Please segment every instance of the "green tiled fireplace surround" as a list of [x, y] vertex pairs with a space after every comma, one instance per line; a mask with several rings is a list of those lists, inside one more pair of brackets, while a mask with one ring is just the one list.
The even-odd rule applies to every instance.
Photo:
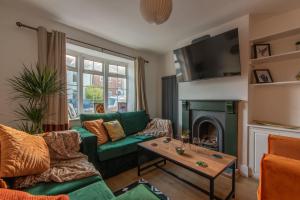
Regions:
[[237, 120], [238, 122], [238, 110], [237, 106], [239, 101], [233, 100], [216, 101], [204, 100], [182, 100], [182, 130], [190, 130], [192, 133], [193, 120], [195, 113], [199, 113], [203, 115], [206, 113], [213, 116], [214, 114], [220, 116], [220, 115], [225, 116], [220, 120], [219, 120], [223, 127], [223, 142], [222, 147], [224, 153], [232, 155], [237, 156], [237, 143], [238, 125]]

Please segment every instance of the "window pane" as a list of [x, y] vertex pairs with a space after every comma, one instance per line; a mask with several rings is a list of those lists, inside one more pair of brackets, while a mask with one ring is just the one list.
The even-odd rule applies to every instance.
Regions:
[[122, 66], [118, 66], [118, 74], [122, 75], [126, 75], [126, 67]]
[[103, 84], [103, 76], [90, 74], [84, 73], [83, 74], [83, 86], [90, 86], [101, 87], [105, 86]]
[[74, 67], [75, 69], [76, 65], [76, 57], [68, 55], [66, 55], [66, 65], [69, 67]]
[[67, 71], [67, 84], [76, 85], [78, 84], [78, 73], [76, 72], [71, 71]]
[[118, 72], [118, 66], [114, 65], [111, 65], [110, 63], [109, 68], [109, 73], [113, 73], [117, 74]]
[[84, 112], [93, 113], [94, 111], [95, 105], [99, 103], [104, 103], [104, 90], [102, 87], [98, 87], [88, 86], [83, 88], [83, 110]]
[[94, 62], [94, 70], [97, 71], [102, 72], [102, 63], [96, 62]]
[[89, 60], [84, 60], [84, 69], [89, 70], [93, 70], [93, 61]]
[[126, 89], [127, 88], [126, 85], [126, 81], [128, 81], [124, 78], [118, 78], [117, 84], [117, 88]]
[[88, 113], [93, 113], [95, 108], [95, 105], [99, 103], [104, 103], [104, 95], [103, 80], [103, 76], [96, 75], [84, 73], [83, 76], [83, 112]]
[[72, 119], [78, 118], [79, 109], [78, 106], [78, 87], [73, 85], [67, 85], [67, 94], [68, 110], [69, 118]]
[[117, 88], [118, 78], [114, 77], [108, 77], [108, 88]]
[[107, 108], [108, 112], [118, 112], [116, 111], [122, 112], [126, 112], [127, 110], [127, 105], [126, 90], [114, 88], [110, 88], [112, 89], [108, 89], [108, 103]]

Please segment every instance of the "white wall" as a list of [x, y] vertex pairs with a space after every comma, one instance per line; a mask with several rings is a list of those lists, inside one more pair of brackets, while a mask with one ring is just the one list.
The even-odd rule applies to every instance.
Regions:
[[[212, 35], [216, 35], [235, 28], [239, 29], [240, 56], [241, 58], [242, 74], [241, 76], [211, 79], [189, 82], [179, 83], [179, 100], [189, 99], [202, 100], [206, 99], [211, 100], [241, 100], [239, 107], [239, 144], [238, 154], [239, 160], [239, 164], [244, 174], [247, 175], [248, 149], [247, 123], [248, 117], [247, 100], [248, 102], [248, 76], [249, 66], [248, 61], [250, 53], [249, 50], [249, 16], [246, 15], [209, 30], [200, 33], [189, 38], [183, 40], [174, 46], [174, 49], [190, 44], [192, 40], [208, 34]], [[172, 51], [170, 51], [161, 58], [163, 68], [161, 68], [161, 76], [167, 76], [176, 74], [172, 55]], [[180, 100], [178, 105], [179, 109], [179, 130], [181, 130], [181, 123], [182, 119], [181, 110], [181, 102]]]
[[104, 47], [116, 51], [135, 56], [142, 56], [151, 63], [146, 65], [146, 87], [149, 110], [151, 117], [155, 117], [159, 115], [158, 97], [158, 93], [157, 89], [159, 86], [158, 68], [160, 64], [160, 57], [155, 54], [147, 52], [143, 52], [114, 43], [90, 34], [50, 20], [37, 13], [32, 10], [25, 10], [27, 9], [0, 3], [1, 4], [0, 9], [0, 123], [14, 125], [13, 121], [15, 118], [13, 111], [17, 104], [11, 102], [9, 97], [10, 89], [8, 85], [7, 80], [11, 77], [18, 74], [22, 68], [22, 64], [33, 64], [37, 62], [37, 40], [35, 32], [24, 28], [20, 29], [15, 25], [16, 21], [20, 21], [26, 24], [36, 27], [41, 25], [45, 27], [49, 30], [58, 30], [66, 33], [68, 37], [71, 37], [86, 42]]

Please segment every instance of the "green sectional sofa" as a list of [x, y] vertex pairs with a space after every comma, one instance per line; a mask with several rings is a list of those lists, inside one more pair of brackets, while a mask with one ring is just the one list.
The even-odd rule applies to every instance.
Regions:
[[145, 186], [140, 185], [119, 196], [115, 196], [100, 176], [94, 176], [90, 177], [72, 181], [61, 183], [40, 183], [30, 188], [25, 189], [24, 191], [34, 195], [51, 195], [68, 194], [71, 200], [136, 200], [140, 199], [159, 200], [159, 198]]
[[[104, 178], [108, 178], [128, 169], [135, 167], [137, 164], [137, 159], [138, 143], [149, 140], [154, 138], [151, 136], [139, 136], [134, 134], [145, 129], [149, 121], [148, 115], [143, 111], [136, 112], [115, 113], [99, 114], [81, 114], [80, 117], [81, 123], [91, 120], [102, 119], [105, 121], [118, 120], [121, 124], [127, 137], [123, 139], [113, 142], [109, 141], [108, 143], [101, 145], [97, 145], [97, 137], [91, 133], [83, 127], [74, 127], [71, 129], [77, 130], [80, 134], [82, 139], [81, 150], [84, 154], [88, 155], [89, 161], [93, 163], [97, 169], [101, 172], [101, 174]], [[150, 153], [144, 153], [144, 160], [150, 160], [156, 157]]]

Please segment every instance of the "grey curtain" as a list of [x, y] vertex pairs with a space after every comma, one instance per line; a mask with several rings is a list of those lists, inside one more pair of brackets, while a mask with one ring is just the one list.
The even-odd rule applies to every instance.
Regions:
[[146, 96], [145, 83], [145, 61], [142, 57], [138, 57], [135, 61], [135, 92], [136, 98], [135, 103], [135, 107], [137, 111], [144, 110], [148, 113], [148, 108]]
[[[38, 62], [41, 67], [47, 67], [57, 71], [58, 78], [63, 85], [66, 86], [66, 72], [66, 38], [65, 33], [54, 31], [50, 33], [43, 27], [39, 27], [37, 32], [38, 36]], [[50, 96], [48, 100], [49, 104], [47, 111], [47, 116], [43, 123], [44, 131], [65, 130], [69, 128], [68, 114], [67, 99], [67, 91], [63, 92], [65, 93], [60, 93]]]

